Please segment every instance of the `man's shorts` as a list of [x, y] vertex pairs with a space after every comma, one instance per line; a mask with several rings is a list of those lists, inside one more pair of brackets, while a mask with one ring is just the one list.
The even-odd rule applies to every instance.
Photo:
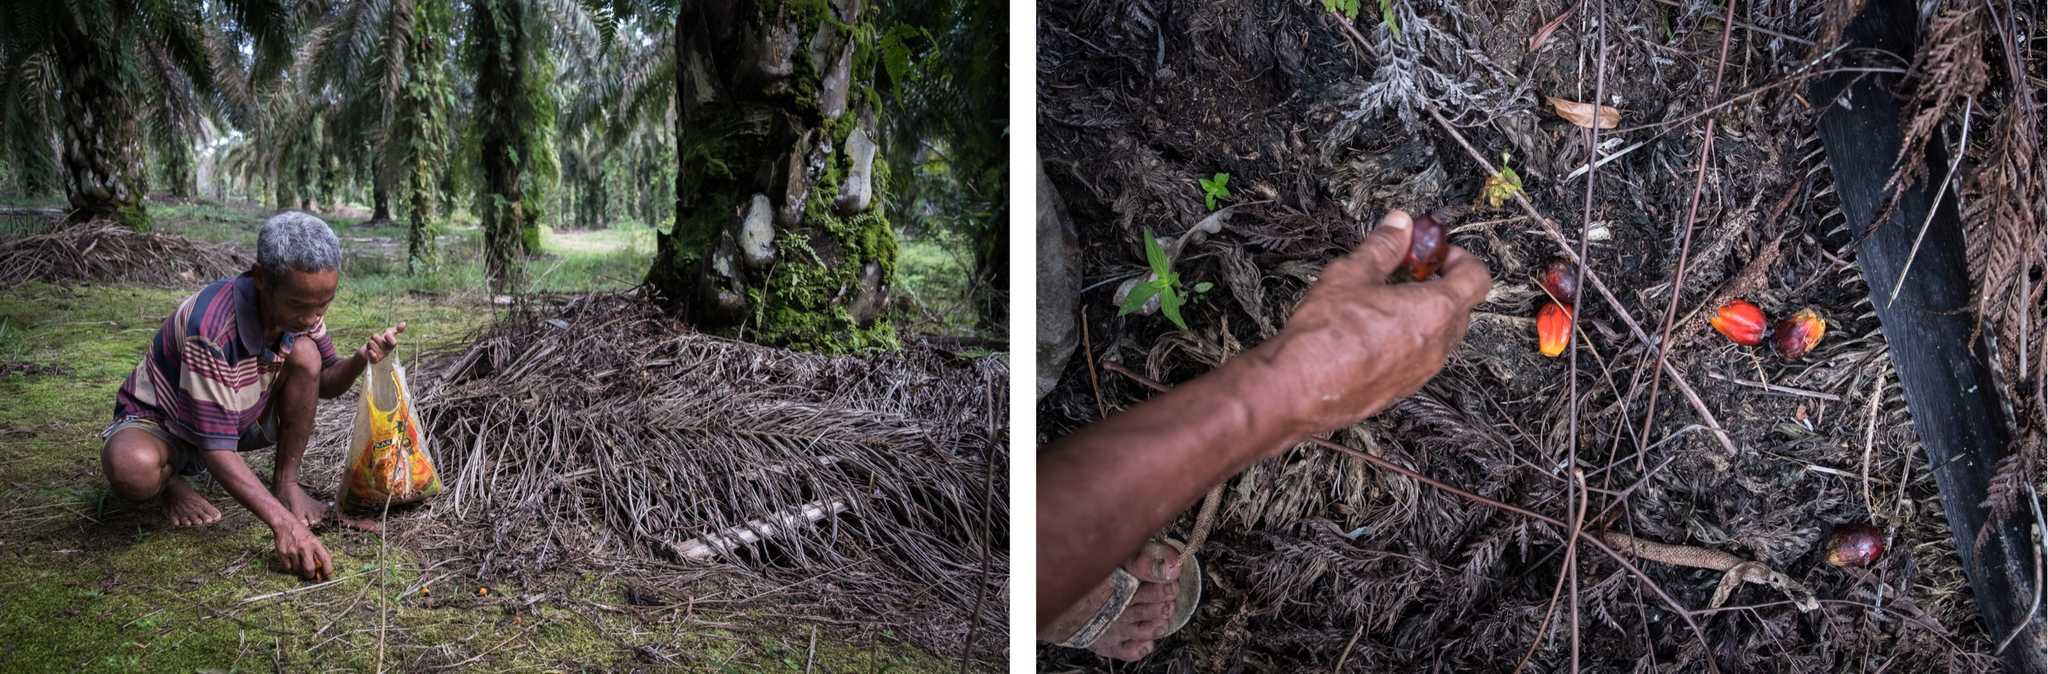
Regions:
[[[172, 450], [171, 465], [177, 475], [188, 477], [195, 476], [205, 471], [204, 449], [170, 432], [154, 419], [130, 415], [116, 420], [102, 432], [103, 441], [110, 441], [115, 434], [128, 429], [138, 429], [153, 435]], [[242, 429], [238, 442], [237, 451], [246, 452], [268, 448], [276, 445], [277, 431], [277, 417], [269, 410], [265, 410], [257, 424]]]

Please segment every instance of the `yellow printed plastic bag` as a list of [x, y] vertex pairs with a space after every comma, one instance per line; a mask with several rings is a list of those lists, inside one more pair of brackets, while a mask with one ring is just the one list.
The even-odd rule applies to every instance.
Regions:
[[440, 492], [442, 486], [429, 452], [424, 432], [420, 427], [404, 377], [404, 371], [393, 354], [365, 370], [348, 454], [344, 466], [340, 504], [345, 509], [364, 510], [417, 502]]

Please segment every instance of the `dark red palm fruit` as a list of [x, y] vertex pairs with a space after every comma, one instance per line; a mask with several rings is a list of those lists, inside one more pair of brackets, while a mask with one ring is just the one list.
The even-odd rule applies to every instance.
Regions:
[[1812, 308], [1804, 308], [1793, 315], [1778, 322], [1774, 328], [1772, 335], [1773, 346], [1784, 360], [1798, 360], [1812, 350], [1822, 338], [1826, 327], [1824, 319]]
[[1741, 299], [1733, 299], [1722, 305], [1709, 320], [1710, 325], [1718, 332], [1733, 342], [1745, 346], [1756, 346], [1761, 344], [1766, 334], [1767, 323], [1762, 311], [1753, 304]]
[[1542, 286], [1556, 302], [1569, 306], [1575, 304], [1579, 290], [1579, 283], [1576, 266], [1564, 258], [1555, 258], [1546, 265], [1541, 280]]
[[1839, 567], [1866, 567], [1877, 561], [1885, 551], [1885, 540], [1883, 532], [1876, 527], [1860, 524], [1848, 524], [1840, 527], [1831, 533], [1827, 541], [1827, 563]]
[[1402, 266], [1408, 270], [1411, 279], [1421, 281], [1433, 276], [1448, 256], [1449, 245], [1443, 224], [1431, 213], [1426, 213], [1412, 220], [1410, 247]]

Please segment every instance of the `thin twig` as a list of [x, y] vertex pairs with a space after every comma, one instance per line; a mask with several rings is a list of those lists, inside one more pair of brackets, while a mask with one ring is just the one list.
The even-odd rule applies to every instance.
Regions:
[[1758, 381], [1726, 376], [1718, 373], [1709, 372], [1706, 376], [1713, 379], [1756, 388], [1771, 392], [1834, 402], [1840, 402], [1842, 398], [1838, 395]]
[[1107, 419], [1107, 408], [1102, 396], [1092, 350], [1092, 345], [1089, 334], [1087, 313], [1084, 306], [1081, 310], [1080, 325], [1083, 339], [1084, 361], [1088, 371], [1090, 384], [1098, 410], [1098, 419]]
[[817, 627], [814, 623], [810, 628], [809, 641], [804, 670], [804, 674], [811, 674], [815, 661], [815, 650], [817, 638]]
[[[1902, 75], [1906, 73], [1905, 69], [1889, 67], [1849, 66], [1832, 68], [1792, 74], [1780, 80], [1764, 84], [1697, 111], [1671, 120], [1621, 128], [1613, 132], [1618, 135], [1653, 128], [1667, 128], [1679, 126], [1701, 117], [1706, 116], [1771, 90], [1801, 83], [1810, 78], [1841, 73], [1884, 74]], [[1831, 54], [1820, 57], [1817, 61], [1826, 59]]]
[[[1714, 145], [1717, 119], [1709, 116], [1704, 127], [1704, 134], [1695, 168], [1696, 178], [1683, 226], [1673, 279], [1659, 338], [1651, 346], [1652, 369], [1647, 402], [1645, 407], [1641, 435], [1648, 438], [1650, 426], [1654, 423], [1662, 377], [1662, 365], [1665, 361], [1688, 266], [1689, 253], [1710, 159]], [[1729, 46], [1732, 39], [1736, 0], [1728, 0], [1714, 78], [1710, 86], [1708, 98], [1718, 97], [1721, 91]], [[1638, 456], [1638, 469], [1644, 468], [1644, 458]]]
[[1564, 178], [1564, 182], [1568, 182], [1581, 176], [1589, 174], [1592, 170], [1621, 158], [1645, 146], [1661, 137], [1660, 135], [1648, 138], [1625, 147], [1580, 167], [1574, 170]]
[[1359, 639], [1361, 638], [1367, 624], [1365, 620], [1361, 620], [1353, 635], [1349, 640], [1332, 670], [1332, 674], [1340, 674], [1343, 670], [1349, 654], [1352, 650]]
[[1887, 301], [1887, 309], [1894, 304], [1906, 281], [1914, 260], [1934, 217], [1938, 213], [1941, 200], [1946, 195], [1958, 169], [1966, 153], [1974, 104], [1974, 96], [1966, 97], [1965, 115], [1963, 117], [1960, 137], [1955, 155], [1930, 204], [1928, 213], [1915, 237], [1907, 258]]
[[386, 557], [388, 538], [388, 513], [391, 497], [387, 494], [379, 520], [378, 586], [379, 600], [379, 623], [375, 665], [375, 671], [380, 673], [384, 671], [383, 665], [388, 625], [389, 598], [386, 581], [390, 575]]
[[[994, 535], [992, 527], [992, 512], [989, 502], [993, 495], [994, 461], [984, 462], [984, 478], [982, 486], [983, 505], [981, 574], [976, 589], [976, 600], [972, 619], [967, 636], [962, 645], [959, 667], [959, 671], [964, 674], [968, 665], [977, 634], [982, 623], [984, 603], [987, 595], [987, 585], [991, 570], [990, 565], [993, 557], [992, 542]], [[997, 437], [998, 415], [992, 408], [996, 406], [996, 386], [990, 381], [987, 402], [990, 409], [985, 412], [991, 440]], [[812, 633], [815, 644], [815, 626]]]
[[438, 670], [460, 669], [469, 664], [475, 662], [496, 651], [515, 640], [524, 636], [531, 631], [545, 623], [541, 620], [535, 620], [518, 633], [462, 661], [432, 668]]
[[[1569, 572], [1560, 575], [1554, 587], [1542, 620], [1530, 645], [1514, 669], [1514, 674], [1519, 674], [1530, 661], [1538, 647], [1545, 639], [1550, 621], [1554, 616], [1563, 586], [1567, 578], [1576, 579], [1576, 544], [1583, 530], [1585, 507], [1590, 497], [1582, 493], [1577, 500], [1573, 518], [1572, 535], [1573, 545], [1566, 546], [1566, 555], [1563, 565]], [[1572, 472], [1573, 486], [1583, 490], [1586, 486], [1584, 473], [1575, 467]], [[1576, 658], [1578, 625], [1575, 604], [1573, 613], [1574, 651], [1574, 670], [1578, 669]], [[1573, 593], [1576, 605], [1577, 591], [1575, 587]]]
[[270, 599], [325, 588], [358, 576], [364, 575], [369, 572], [359, 572], [354, 574], [315, 584], [278, 592], [245, 598], [239, 603], [248, 604]]
[[1861, 489], [1866, 502], [1869, 517], [1872, 524], [1876, 524], [1876, 512], [1869, 479], [1872, 458], [1876, 423], [1883, 391], [1883, 386], [1889, 365], [1880, 367], [1880, 371], [1873, 384], [1867, 409], [1867, 419], [1861, 467]]
[[[1574, 347], [1579, 339], [1580, 297], [1574, 294], [1568, 316], [1571, 327], [1568, 336], [1569, 365], [1568, 386], [1568, 427], [1569, 465], [1574, 483], [1566, 492], [1573, 518], [1567, 545], [1565, 568], [1571, 595], [1570, 615], [1571, 627], [1570, 667], [1573, 673], [1580, 671], [1581, 643], [1579, 578], [1576, 555], [1577, 543], [1582, 533], [1586, 501], [1589, 497], [1584, 488], [1584, 475], [1579, 462], [1580, 431], [1580, 397], [1578, 393], [1578, 350]], [[1574, 278], [1583, 278], [1589, 263], [1589, 231], [1592, 220], [1597, 171], [1600, 125], [1596, 123], [1586, 126], [1587, 170], [1577, 259]], [[1605, 97], [1605, 76], [1608, 54], [1606, 5], [1604, 0], [1587, 0], [1599, 2], [1597, 15], [1594, 19], [1598, 44], [1593, 101], [1596, 110]]]

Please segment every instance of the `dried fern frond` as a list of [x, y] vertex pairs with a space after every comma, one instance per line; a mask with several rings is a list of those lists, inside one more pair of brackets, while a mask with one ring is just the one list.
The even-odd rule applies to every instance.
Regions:
[[[1989, 80], [1983, 48], [1985, 21], [1979, 5], [1970, 3], [1959, 9], [1945, 9], [1931, 20], [1927, 38], [1916, 54], [1906, 77], [1914, 88], [1905, 108], [1911, 115], [1904, 128], [1904, 143], [1886, 187], [1894, 203], [1904, 189], [1927, 175], [1925, 151], [1944, 119], [1968, 99], [1973, 99], [1983, 92]], [[1889, 214], [1892, 203], [1880, 212]]]

